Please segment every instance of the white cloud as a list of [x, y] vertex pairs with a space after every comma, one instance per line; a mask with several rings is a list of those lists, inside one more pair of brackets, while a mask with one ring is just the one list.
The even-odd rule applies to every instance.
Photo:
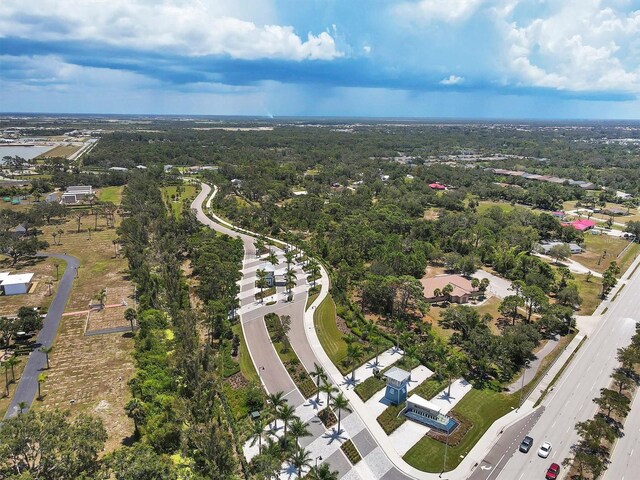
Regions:
[[640, 55], [632, 50], [640, 35], [640, 10], [624, 13], [606, 5], [612, 3], [605, 0], [569, 0], [543, 18], [534, 19], [525, 24], [510, 19], [510, 10], [503, 10], [502, 26], [505, 42], [508, 76], [523, 84], [572, 91], [619, 91], [640, 93]]
[[440, 84], [449, 86], [452, 85], [456, 85], [460, 84], [464, 81], [464, 77], [458, 76], [452, 74], [448, 77], [441, 80]]
[[401, 16], [411, 21], [431, 22], [436, 21], [454, 22], [466, 19], [474, 13], [486, 0], [420, 0], [416, 2], [406, 2], [402, 3], [396, 7], [396, 13]]
[[249, 15], [253, 11], [244, 3], [244, 13], [234, 6], [234, 2], [190, 1], [113, 0], [96, 2], [81, 0], [66, 0], [63, 5], [57, 0], [3, 0], [0, 4], [0, 36], [15, 36], [46, 41], [54, 40], [95, 41], [121, 47], [170, 52], [189, 56], [226, 55], [239, 59], [250, 60], [264, 58], [301, 61], [309, 59], [328, 60], [341, 56], [333, 37], [327, 31], [316, 35], [309, 32], [304, 40], [295, 32], [293, 27], [271, 24], [256, 24], [252, 20], [239, 17]]

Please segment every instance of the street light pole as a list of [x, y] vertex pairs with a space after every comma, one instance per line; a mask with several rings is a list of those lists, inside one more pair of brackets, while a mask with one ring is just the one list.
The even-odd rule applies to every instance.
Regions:
[[318, 475], [318, 460], [322, 461], [323, 460], [322, 456], [317, 456], [315, 459], [315, 465], [314, 472], [316, 479]]
[[448, 448], [449, 432], [447, 432], [446, 442], [445, 447], [445, 451], [443, 461], [443, 465], [442, 470], [439, 476], [440, 479], [444, 473], [446, 468], [446, 464], [447, 458]]
[[520, 392], [520, 396], [519, 405], [516, 411], [517, 413], [522, 404], [524, 390], [525, 378], [526, 371], [529, 365], [529, 361], [526, 361], [524, 367], [522, 377], [522, 384]]

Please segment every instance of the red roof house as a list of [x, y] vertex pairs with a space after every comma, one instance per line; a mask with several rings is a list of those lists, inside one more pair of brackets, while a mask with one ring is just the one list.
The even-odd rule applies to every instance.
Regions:
[[430, 183], [429, 186], [431, 189], [438, 190], [446, 190], [446, 187], [438, 182], [433, 182], [435, 183]]
[[577, 230], [581, 231], [585, 231], [595, 227], [596, 224], [597, 223], [591, 220], [583, 219], [581, 220], [577, 220], [570, 223], [563, 224], [563, 226], [570, 226]]

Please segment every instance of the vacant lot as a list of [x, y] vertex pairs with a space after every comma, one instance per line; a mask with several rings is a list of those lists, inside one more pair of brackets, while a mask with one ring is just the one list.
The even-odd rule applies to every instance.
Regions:
[[58, 157], [62, 157], [67, 158], [77, 152], [81, 147], [73, 145], [58, 145], [52, 149], [42, 154], [37, 157], [38, 159], [45, 158]]
[[[117, 288], [129, 286], [127, 275], [127, 262], [122, 256], [115, 256], [115, 247], [113, 242], [117, 237], [115, 229], [106, 227], [104, 218], [99, 217], [97, 230], [95, 230], [95, 217], [88, 215], [80, 218], [80, 230], [78, 234], [78, 223], [74, 212], [64, 224], [43, 227], [43, 234], [40, 239], [50, 242], [49, 252], [67, 253], [80, 259], [80, 267], [78, 271], [78, 276], [74, 283], [69, 302], [66, 311], [86, 310], [91, 300], [95, 298], [103, 288]], [[64, 232], [57, 239], [58, 246], [54, 242], [52, 233], [60, 231]]]
[[98, 198], [100, 202], [110, 202], [120, 206], [124, 186], [113, 186], [111, 187], [104, 187], [98, 190]]
[[62, 318], [54, 349], [50, 356], [51, 368], [45, 372], [47, 378], [43, 386], [43, 400], [34, 402], [35, 408], [55, 408], [70, 409], [75, 414], [83, 412], [96, 415], [102, 419], [108, 432], [107, 451], [113, 450], [133, 433], [133, 422], [125, 415], [124, 406], [130, 397], [127, 381], [134, 375], [133, 350], [133, 340], [129, 333], [124, 333], [90, 336], [84, 336], [85, 315], [75, 315]]
[[573, 255], [572, 259], [597, 272], [603, 273], [611, 262], [616, 260], [620, 266], [622, 274], [631, 263], [638, 253], [638, 247], [632, 247], [630, 254], [624, 255], [619, 259], [617, 259], [618, 255], [629, 245], [629, 241], [618, 237], [614, 237], [607, 235], [594, 235], [587, 233], [584, 238], [586, 251], [580, 254]]
[[[65, 268], [65, 263], [56, 259], [40, 258], [35, 258], [18, 262], [14, 267], [10, 258], [0, 256], [0, 272], [9, 272], [13, 274], [34, 273], [32, 288], [28, 294], [7, 296], [0, 296], [0, 316], [15, 315], [20, 306], [38, 307], [47, 308], [54, 297], [57, 288], [55, 263], [59, 263], [58, 271], [61, 278]], [[50, 289], [48, 283], [51, 282]]]

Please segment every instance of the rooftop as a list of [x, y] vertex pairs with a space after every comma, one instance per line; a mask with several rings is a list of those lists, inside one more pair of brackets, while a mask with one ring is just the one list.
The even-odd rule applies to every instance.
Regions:
[[425, 399], [417, 394], [413, 394], [407, 399], [407, 403], [410, 402], [419, 407], [439, 414], [441, 411], [441, 407]]
[[435, 289], [439, 289], [442, 290], [447, 284], [451, 284], [454, 288], [450, 295], [458, 297], [467, 294], [472, 293], [474, 290], [471, 284], [471, 281], [459, 275], [450, 274], [440, 275], [433, 277], [421, 279], [426, 298], [431, 298]]
[[394, 366], [384, 373], [384, 377], [394, 380], [401, 383], [405, 381], [409, 380], [411, 373], [404, 370]]
[[8, 285], [12, 285], [28, 283], [30, 282], [34, 275], [33, 273], [25, 273], [23, 274], [18, 274], [14, 275], [6, 274], [0, 274], [0, 281], [1, 279], [0, 285], [6, 286]]

